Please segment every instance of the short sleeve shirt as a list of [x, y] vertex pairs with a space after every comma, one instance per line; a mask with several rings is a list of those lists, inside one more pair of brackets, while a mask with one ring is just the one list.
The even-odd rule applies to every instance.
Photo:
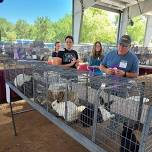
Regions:
[[54, 51], [53, 53], [52, 51], [52, 57], [57, 57], [58, 55], [58, 53]]
[[[74, 50], [69, 50], [65, 49], [64, 51], [59, 51], [58, 56], [58, 57], [62, 59], [62, 63], [63, 65], [66, 64], [72, 63], [71, 62], [73, 59], [74, 57], [77, 61], [78, 57], [78, 55], [76, 51]], [[75, 63], [72, 67], [71, 65], [71, 68], [76, 68], [76, 67]]]
[[139, 72], [139, 63], [138, 59], [136, 55], [129, 51], [128, 52], [126, 55], [122, 56], [123, 55], [118, 55], [117, 50], [113, 51], [112, 51], [107, 54], [104, 58], [102, 62], [102, 66], [103, 65], [108, 68], [112, 68], [117, 67], [119, 69], [123, 70], [127, 72]]

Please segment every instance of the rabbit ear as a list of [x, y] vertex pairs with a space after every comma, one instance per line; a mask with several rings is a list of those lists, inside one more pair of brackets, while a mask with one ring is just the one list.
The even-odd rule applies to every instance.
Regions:
[[123, 128], [124, 130], [127, 126], [127, 122], [124, 122], [123, 124]]
[[52, 106], [55, 106], [57, 104], [57, 100], [56, 100], [52, 102]]
[[136, 130], [142, 130], [143, 128], [143, 124], [142, 124], [138, 122], [134, 124], [133, 129]]
[[103, 105], [104, 103], [104, 98], [103, 100], [102, 96], [99, 97], [100, 101], [100, 105]]

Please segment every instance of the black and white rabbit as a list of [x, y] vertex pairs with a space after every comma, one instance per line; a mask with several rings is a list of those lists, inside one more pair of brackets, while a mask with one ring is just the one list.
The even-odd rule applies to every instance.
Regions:
[[[89, 127], [93, 125], [94, 110], [94, 108], [95, 108], [93, 104], [88, 104], [86, 108], [82, 111], [80, 119], [81, 121], [80, 122], [82, 123], [83, 127]], [[103, 119], [100, 111], [98, 108], [97, 117], [97, 122], [100, 123], [104, 120]]]
[[139, 150], [139, 139], [138, 139], [136, 131], [137, 131], [138, 127], [128, 127], [126, 123], [124, 123], [123, 128], [123, 130], [121, 136], [121, 143], [120, 152], [138, 152]]
[[[86, 108], [82, 111], [80, 119], [81, 120], [80, 122], [82, 123], [83, 127], [89, 127], [93, 125], [94, 111], [95, 107], [94, 104], [89, 103]], [[97, 113], [97, 123], [100, 123], [109, 119], [115, 116], [112, 114], [104, 108], [104, 105], [99, 105]]]
[[18, 88], [20, 88], [20, 89], [24, 94], [26, 96], [30, 98], [34, 97], [33, 96], [33, 83], [32, 79], [29, 81], [24, 82], [22, 86]]

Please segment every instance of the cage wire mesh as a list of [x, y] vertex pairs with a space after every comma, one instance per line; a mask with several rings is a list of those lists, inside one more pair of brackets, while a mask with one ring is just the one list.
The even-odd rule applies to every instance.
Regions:
[[136, 54], [138, 58], [141, 65], [151, 65], [152, 58], [152, 54], [150, 53], [143, 52], [139, 54]]
[[104, 147], [105, 147], [107, 151], [125, 151], [130, 152], [135, 151], [148, 151], [146, 147], [149, 147], [144, 145], [151, 140], [146, 140], [146, 138], [151, 136], [149, 130], [151, 127], [151, 107], [150, 103], [151, 99], [151, 91], [152, 93], [150, 82], [151, 84], [151, 80], [145, 76], [135, 81], [127, 79], [115, 77], [112, 77], [108, 78], [108, 84], [106, 81], [102, 82], [102, 86], [105, 86], [105, 88], [101, 89], [101, 96], [104, 101], [105, 107], [108, 111], [114, 115], [114, 116], [106, 126], [102, 125], [97, 125], [96, 130], [96, 143], [100, 144]]
[[[57, 117], [88, 138], [108, 151], [127, 151], [138, 151], [140, 146], [144, 145], [139, 141], [146, 137], [143, 137], [137, 140], [135, 136], [134, 137], [134, 132], [138, 130], [138, 134], [143, 135], [143, 126], [146, 120], [148, 108], [151, 107], [146, 104], [149, 103], [151, 94], [150, 88], [147, 84], [148, 79], [144, 79], [141, 81], [135, 81], [124, 78], [120, 78], [112, 76], [101, 77], [101, 76], [90, 77], [87, 73], [79, 73], [76, 71], [69, 69], [61, 69], [53, 66], [51, 67], [46, 67], [45, 72], [48, 71], [45, 75], [47, 79], [45, 78], [47, 85], [47, 91], [45, 91], [47, 99], [44, 97], [45, 102], [43, 102], [44, 106], [46, 103], [46, 109], [50, 112], [54, 112]], [[37, 69], [42, 69], [42, 74], [44, 68], [42, 67]], [[127, 134], [127, 133], [131, 135], [125, 136], [122, 134]], [[134, 139], [132, 142], [132, 137]]]
[[6, 75], [6, 80], [15, 86], [25, 95], [30, 98], [34, 102], [45, 109], [47, 112], [51, 113], [59, 119], [59, 120], [64, 122], [78, 132], [82, 134], [99, 146], [109, 152], [114, 152], [118, 151], [123, 152], [133, 152], [144, 151], [148, 152], [152, 151], [151, 142], [152, 144], [152, 111], [151, 104], [152, 90], [151, 86], [152, 82], [152, 76], [143, 76], [133, 80], [129, 79], [106, 75], [104, 76], [90, 76], [90, 72], [81, 72], [74, 69], [61, 68], [61, 67], [53, 65], [48, 65], [42, 62], [16, 62], [12, 61], [5, 63]]
[[12, 60], [8, 60], [4, 63], [5, 75], [5, 81], [8, 82], [13, 85], [21, 92], [26, 96], [31, 99], [33, 99], [33, 82], [32, 73], [33, 75], [32, 70], [32, 64], [36, 64], [37, 62], [37, 64], [40, 62], [36, 61], [28, 61], [28, 62], [23, 60], [23, 61]]

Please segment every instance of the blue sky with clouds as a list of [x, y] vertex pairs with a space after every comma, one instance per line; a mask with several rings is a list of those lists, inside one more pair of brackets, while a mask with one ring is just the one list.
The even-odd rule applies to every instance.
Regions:
[[5, 18], [9, 21], [13, 23], [14, 23], [19, 19], [23, 19], [27, 21], [29, 23], [33, 23], [35, 19], [39, 16], [45, 16], [49, 17], [52, 21], [56, 21], [61, 18], [66, 14], [72, 14], [72, 0], [4, 0], [4, 2], [2, 3], [0, 3], [0, 17]]

